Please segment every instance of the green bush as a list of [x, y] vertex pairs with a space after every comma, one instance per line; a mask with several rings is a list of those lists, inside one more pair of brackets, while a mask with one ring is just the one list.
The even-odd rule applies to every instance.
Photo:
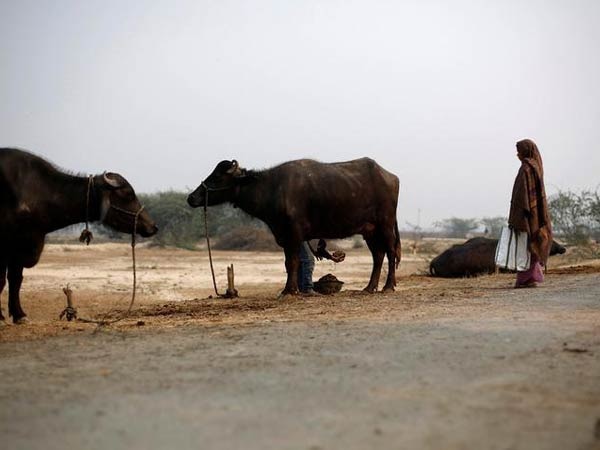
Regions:
[[220, 235], [214, 245], [214, 248], [220, 250], [238, 250], [261, 251], [277, 251], [282, 249], [275, 241], [274, 237], [270, 231], [266, 226], [240, 226]]
[[202, 236], [202, 229], [201, 214], [188, 206], [186, 201], [187, 195], [183, 193], [174, 191], [169, 191], [153, 194], [140, 194], [140, 201], [144, 204], [147, 211], [156, 223], [160, 231], [152, 238], [152, 242], [160, 246], [165, 246], [170, 245], [185, 248], [193, 248]]
[[580, 192], [566, 191], [560, 191], [551, 197], [548, 202], [554, 231], [557, 234], [562, 235], [568, 244], [580, 244], [587, 243], [593, 236], [596, 240], [600, 235], [600, 197], [597, 191], [584, 190]]
[[[190, 249], [196, 248], [199, 243], [204, 242], [205, 236], [205, 221], [203, 208], [191, 208], [187, 203], [187, 193], [172, 191], [166, 191], [153, 194], [140, 194], [139, 198], [152, 218], [156, 221], [159, 231], [150, 241], [159, 246], [173, 246]], [[265, 224], [228, 204], [209, 207], [207, 211], [207, 219], [210, 237], [216, 248], [246, 250], [273, 249], [277, 247], [273, 237]]]

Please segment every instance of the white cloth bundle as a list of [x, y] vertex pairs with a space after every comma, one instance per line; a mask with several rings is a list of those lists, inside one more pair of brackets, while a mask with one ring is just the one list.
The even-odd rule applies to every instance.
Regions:
[[515, 271], [525, 271], [530, 268], [531, 260], [531, 255], [528, 249], [528, 236], [526, 232], [520, 232], [504, 226], [496, 249], [495, 260], [496, 266], [500, 268]]

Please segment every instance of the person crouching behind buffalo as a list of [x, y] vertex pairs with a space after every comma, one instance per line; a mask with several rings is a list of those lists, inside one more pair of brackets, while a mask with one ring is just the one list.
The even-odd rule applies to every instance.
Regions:
[[298, 270], [298, 288], [301, 294], [306, 295], [319, 295], [314, 291], [313, 274], [315, 263], [315, 257], [320, 260], [324, 259], [328, 259], [337, 263], [342, 262], [345, 258], [345, 253], [341, 251], [335, 251], [331, 255], [326, 249], [326, 242], [322, 239], [320, 239], [316, 251], [313, 249], [308, 241], [304, 241], [301, 246], [299, 254], [300, 264]]
[[545, 279], [542, 270], [542, 266], [546, 266], [552, 241], [552, 229], [546, 197], [544, 183], [544, 173], [542, 159], [536, 144], [531, 139], [524, 139], [516, 143], [517, 156], [522, 163], [514, 183], [512, 194], [510, 211], [508, 223], [514, 230], [528, 232], [528, 248], [531, 254], [531, 262], [530, 267], [527, 271], [517, 272], [515, 288], [534, 287]]

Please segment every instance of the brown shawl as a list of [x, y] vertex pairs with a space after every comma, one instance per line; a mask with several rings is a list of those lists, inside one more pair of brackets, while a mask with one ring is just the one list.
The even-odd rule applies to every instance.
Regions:
[[521, 166], [514, 183], [511, 201], [511, 205], [508, 224], [515, 229], [527, 232], [529, 237], [529, 250], [535, 255], [542, 264], [546, 265], [552, 240], [552, 229], [546, 197], [543, 176], [543, 165], [540, 153], [535, 143], [528, 139], [517, 142], [517, 150], [522, 162]]

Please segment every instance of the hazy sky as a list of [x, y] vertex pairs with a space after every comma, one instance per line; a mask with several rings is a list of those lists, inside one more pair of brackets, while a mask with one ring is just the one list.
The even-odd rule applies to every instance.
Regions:
[[309, 157], [329, 162], [369, 156], [400, 177], [399, 224], [416, 223], [419, 209], [422, 226], [444, 218], [507, 215], [512, 184], [519, 166], [514, 143], [527, 136], [537, 141], [545, 163], [547, 190], [594, 188], [600, 185], [600, 0], [327, 1], [256, 0], [124, 1], [0, 0], [0, 145], [27, 148], [74, 172], [97, 173], [107, 170], [121, 172], [139, 192], [194, 189], [221, 159], [236, 159], [246, 168], [266, 168], [287, 160]]

